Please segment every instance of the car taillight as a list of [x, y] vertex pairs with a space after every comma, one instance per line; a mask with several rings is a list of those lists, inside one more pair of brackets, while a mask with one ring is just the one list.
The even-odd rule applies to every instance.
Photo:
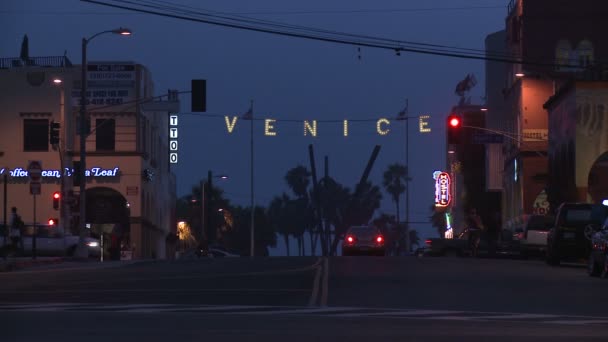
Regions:
[[426, 241], [425, 239], [425, 244], [429, 246], [431, 246], [432, 242], [432, 240], [428, 239]]
[[383, 243], [384, 240], [382, 236], [378, 236], [376, 239], [376, 242], [379, 243]]
[[348, 243], [353, 243], [355, 240], [356, 239], [352, 236], [347, 236], [346, 240], [347, 240]]

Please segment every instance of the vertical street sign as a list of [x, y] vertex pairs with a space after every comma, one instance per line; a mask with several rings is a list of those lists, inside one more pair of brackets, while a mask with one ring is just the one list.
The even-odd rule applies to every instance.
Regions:
[[42, 170], [42, 166], [40, 161], [31, 161], [28, 163], [27, 172], [28, 170], [28, 175], [31, 181], [35, 182], [39, 182], [41, 180]]
[[172, 165], [178, 163], [178, 115], [175, 113], [169, 115], [169, 160]]
[[42, 173], [42, 166], [40, 161], [30, 161], [28, 165], [28, 175], [30, 179], [30, 192], [33, 198], [33, 226], [32, 249], [32, 258], [36, 260], [37, 252], [37, 238], [36, 205], [36, 195], [39, 195], [41, 191], [41, 184], [40, 184]]

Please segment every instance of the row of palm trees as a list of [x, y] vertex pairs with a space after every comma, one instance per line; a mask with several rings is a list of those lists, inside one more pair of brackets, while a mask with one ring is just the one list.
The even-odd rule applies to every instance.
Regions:
[[[354, 191], [330, 177], [320, 178], [317, 190], [311, 184], [311, 174], [306, 167], [299, 165], [289, 170], [285, 176], [285, 181], [291, 191], [291, 194], [284, 193], [274, 198], [269, 207], [269, 213], [277, 233], [281, 235], [285, 241], [288, 255], [290, 254], [289, 245], [290, 236], [297, 240], [297, 255], [305, 255], [304, 236], [308, 231], [311, 253], [315, 255], [318, 246], [321, 250], [323, 255], [335, 255], [339, 242], [348, 228], [353, 225], [363, 225], [369, 223], [380, 206], [382, 195], [380, 187], [368, 182], [362, 184], [358, 191]], [[406, 226], [402, 224], [397, 224], [400, 220], [400, 199], [406, 189], [408, 178], [407, 167], [399, 164], [389, 165], [384, 173], [383, 182], [384, 189], [391, 197], [396, 206], [396, 217], [384, 214], [380, 215], [375, 224], [393, 237], [390, 241], [399, 242], [392, 246], [405, 250], [409, 244], [409, 232], [400, 230]]]
[[[308, 235], [310, 250], [314, 256], [319, 249], [323, 255], [336, 255], [338, 244], [349, 226], [373, 223], [381, 229], [393, 243], [389, 247], [394, 254], [408, 250], [411, 243], [417, 243], [418, 237], [416, 231], [408, 232], [406, 225], [400, 223], [400, 199], [406, 189], [409, 178], [407, 166], [392, 163], [383, 173], [383, 188], [391, 197], [396, 207], [396, 216], [381, 213], [376, 219], [372, 221], [382, 199], [382, 192], [380, 187], [367, 181], [354, 190], [341, 184], [331, 177], [322, 177], [315, 188], [311, 181], [311, 173], [305, 166], [299, 165], [289, 170], [283, 178], [291, 191], [274, 197], [267, 208], [256, 207], [256, 248], [262, 256], [267, 253], [267, 248], [276, 246], [276, 238], [271, 238], [278, 234], [284, 239], [288, 255], [292, 254], [289, 241], [293, 237], [297, 242], [297, 255], [306, 255], [305, 236]], [[220, 189], [215, 186], [210, 193], [211, 212], [215, 215], [213, 222], [213, 231], [202, 232], [201, 211], [202, 207], [197, 199], [201, 198], [200, 187], [193, 187], [192, 194], [179, 200], [178, 216], [187, 219], [194, 230], [200, 229], [199, 238], [206, 238], [220, 242], [228, 247], [239, 250], [244, 254], [248, 250], [249, 216], [250, 208], [232, 207]], [[224, 208], [221, 214], [217, 214], [217, 208]]]

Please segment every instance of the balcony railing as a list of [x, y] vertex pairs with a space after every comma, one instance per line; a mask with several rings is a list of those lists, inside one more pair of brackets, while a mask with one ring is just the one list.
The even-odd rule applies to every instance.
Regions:
[[25, 67], [72, 67], [72, 64], [69, 59], [65, 56], [48, 56], [46, 57], [40, 57], [18, 58], [0, 58], [0, 69], [7, 69]]

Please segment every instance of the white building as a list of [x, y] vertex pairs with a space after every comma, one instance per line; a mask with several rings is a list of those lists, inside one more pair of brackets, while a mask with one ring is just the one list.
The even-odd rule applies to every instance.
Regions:
[[[135, 258], [163, 258], [173, 253], [166, 249], [165, 241], [169, 233], [175, 230], [176, 181], [169, 164], [169, 110], [176, 110], [180, 107], [175, 97], [172, 102], [155, 102], [153, 107], [164, 111], [144, 111], [143, 107], [153, 99], [153, 85], [150, 72], [142, 65], [131, 62], [88, 62], [88, 110], [90, 114], [91, 132], [87, 139], [86, 220], [93, 236], [104, 232], [105, 246], [130, 250]], [[29, 161], [36, 160], [41, 162], [43, 170], [41, 192], [36, 198], [36, 221], [46, 225], [49, 218], [59, 218], [58, 232], [78, 233], [78, 187], [74, 185], [74, 162], [79, 160], [79, 135], [77, 131], [80, 105], [80, 66], [71, 64], [67, 57], [35, 57], [26, 59], [14, 58], [0, 58], [0, 174], [7, 175], [8, 216], [12, 207], [16, 207], [27, 225], [34, 224], [34, 210], [27, 169]], [[60, 143], [56, 149], [49, 144], [49, 126], [52, 121], [60, 123]], [[60, 210], [54, 210], [52, 196], [56, 192], [62, 193]], [[0, 209], [0, 217], [4, 218], [4, 212]], [[107, 256], [118, 257], [117, 252]]]

